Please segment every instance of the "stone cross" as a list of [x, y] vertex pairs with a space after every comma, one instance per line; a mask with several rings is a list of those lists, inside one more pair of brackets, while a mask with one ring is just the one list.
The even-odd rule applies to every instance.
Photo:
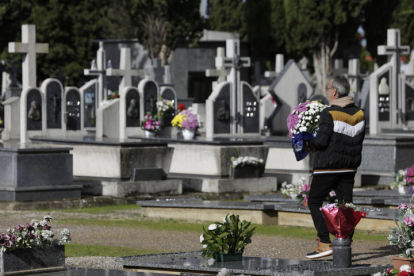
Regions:
[[275, 64], [275, 71], [266, 71], [265, 73], [265, 77], [270, 78], [274, 78], [278, 76], [283, 69], [284, 67], [284, 55], [282, 54], [278, 54], [276, 55]]
[[[213, 89], [219, 83], [225, 81], [227, 76], [228, 76], [229, 72], [225, 67], [216, 67], [216, 69], [206, 69], [205, 71], [206, 77], [218, 77], [217, 81], [213, 82]], [[224, 58], [225, 56], [225, 48], [221, 47], [218, 47], [217, 50], [217, 54], [216, 58], [219, 57]]]
[[360, 63], [359, 59], [350, 59], [348, 62], [348, 77], [354, 99], [356, 103], [360, 106], [359, 103], [360, 99], [361, 86], [360, 84], [362, 76], [360, 73]]
[[251, 62], [249, 57], [240, 57], [240, 41], [233, 39], [226, 39], [226, 57], [216, 57], [215, 62], [217, 67], [230, 69], [230, 73], [227, 77], [227, 81], [232, 82], [231, 88], [232, 92], [231, 109], [234, 117], [233, 133], [238, 133], [238, 126], [240, 123], [239, 119], [240, 115], [240, 111], [242, 104], [239, 99], [239, 95], [238, 95], [241, 90], [240, 79], [240, 69], [244, 67], [250, 67]]
[[132, 76], [138, 76], [143, 77], [144, 75], [144, 70], [140, 69], [131, 69], [131, 49], [129, 48], [122, 48], [121, 51], [120, 65], [120, 69], [116, 69], [110, 68], [106, 69], [106, 74], [109, 76], [122, 76], [122, 79], [119, 85], [119, 94], [126, 87], [128, 87], [132, 85]]
[[95, 69], [95, 64], [94, 60], [91, 64], [91, 69], [84, 69], [84, 75], [93, 76], [98, 76], [98, 107], [103, 101], [107, 99], [106, 75], [106, 54], [104, 49], [103, 48], [103, 42], [99, 42], [99, 48], [97, 52], [97, 65]]
[[[396, 115], [392, 111], [396, 111], [400, 113], [402, 108], [403, 103], [402, 94], [402, 90], [399, 86], [400, 66], [400, 59], [401, 55], [409, 54], [410, 48], [409, 46], [402, 46], [400, 43], [400, 29], [387, 29], [387, 45], [378, 46], [378, 55], [389, 55], [389, 62], [393, 68], [392, 72], [391, 91], [391, 98], [393, 102], [392, 106], [390, 106], [391, 110], [391, 114], [392, 117]], [[397, 119], [400, 123], [403, 118], [402, 118], [399, 120]]]
[[14, 42], [10, 42], [8, 45], [8, 49], [9, 53], [23, 53], [24, 55], [22, 65], [22, 89], [25, 90], [31, 87], [36, 87], [36, 53], [48, 53], [49, 49], [49, 45], [46, 43], [36, 43], [36, 25], [22, 25], [22, 43]]

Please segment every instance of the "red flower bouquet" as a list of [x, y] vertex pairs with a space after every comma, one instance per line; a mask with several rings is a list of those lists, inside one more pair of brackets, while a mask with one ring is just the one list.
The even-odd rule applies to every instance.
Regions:
[[322, 213], [329, 232], [337, 238], [349, 238], [352, 233], [362, 217], [366, 217], [366, 213], [360, 210], [360, 208], [351, 203], [341, 204], [335, 203], [333, 204], [328, 204], [320, 209]]

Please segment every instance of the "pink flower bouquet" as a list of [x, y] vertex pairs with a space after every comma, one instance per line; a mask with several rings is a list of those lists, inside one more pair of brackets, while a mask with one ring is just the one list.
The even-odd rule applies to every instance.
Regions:
[[156, 132], [156, 131], [160, 130], [160, 126], [158, 121], [154, 118], [152, 116], [150, 112], [148, 112], [145, 116], [143, 121], [141, 121], [141, 129], [152, 132]]

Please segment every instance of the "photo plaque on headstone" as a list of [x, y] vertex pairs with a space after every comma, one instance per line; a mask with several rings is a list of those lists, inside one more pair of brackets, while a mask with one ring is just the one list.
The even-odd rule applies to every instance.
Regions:
[[67, 119], [67, 130], [74, 130], [72, 131], [80, 130], [81, 112], [80, 93], [76, 89], [72, 89], [66, 92], [66, 110], [68, 118]]
[[26, 104], [27, 116], [27, 129], [28, 131], [33, 130], [42, 130], [42, 97], [41, 93], [38, 89], [34, 88], [33, 88], [28, 91], [27, 96]]
[[260, 128], [259, 119], [260, 121], [259, 113], [260, 109], [259, 108], [259, 102], [257, 98], [251, 88], [246, 82], [242, 82], [242, 87], [243, 99], [242, 103], [243, 113], [243, 133], [258, 133]]

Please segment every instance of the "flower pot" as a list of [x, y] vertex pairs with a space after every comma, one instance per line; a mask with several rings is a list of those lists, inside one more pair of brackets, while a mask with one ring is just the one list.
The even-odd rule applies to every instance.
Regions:
[[404, 185], [404, 186], [399, 185], [398, 188], [398, 192], [401, 194], [408, 194], [409, 187], [408, 185]]
[[303, 206], [308, 207], [308, 203], [305, 199], [302, 203]]
[[215, 253], [214, 258], [217, 262], [226, 262], [237, 261], [241, 261], [242, 259], [242, 252], [228, 253], [221, 252], [219, 253]]
[[151, 138], [155, 137], [155, 132], [147, 131], [145, 131], [145, 135], [147, 138]]
[[12, 272], [25, 271], [29, 270], [32, 272], [37, 272], [55, 270], [63, 270], [65, 266], [65, 249], [64, 245], [60, 245], [56, 246], [48, 246], [29, 248], [19, 249], [8, 252], [0, 252], [0, 275], [6, 274]]
[[243, 166], [239, 166], [235, 168], [231, 167], [231, 178], [257, 178], [262, 176], [263, 174], [264, 167], [263, 166], [245, 165]]
[[414, 258], [405, 258], [397, 256], [392, 256], [391, 258], [393, 262], [394, 268], [395, 270], [395, 268], [399, 269], [402, 265], [409, 265], [411, 268], [412, 270], [414, 267]]
[[192, 140], [194, 137], [195, 133], [195, 129], [182, 129], [182, 133], [184, 140]]

